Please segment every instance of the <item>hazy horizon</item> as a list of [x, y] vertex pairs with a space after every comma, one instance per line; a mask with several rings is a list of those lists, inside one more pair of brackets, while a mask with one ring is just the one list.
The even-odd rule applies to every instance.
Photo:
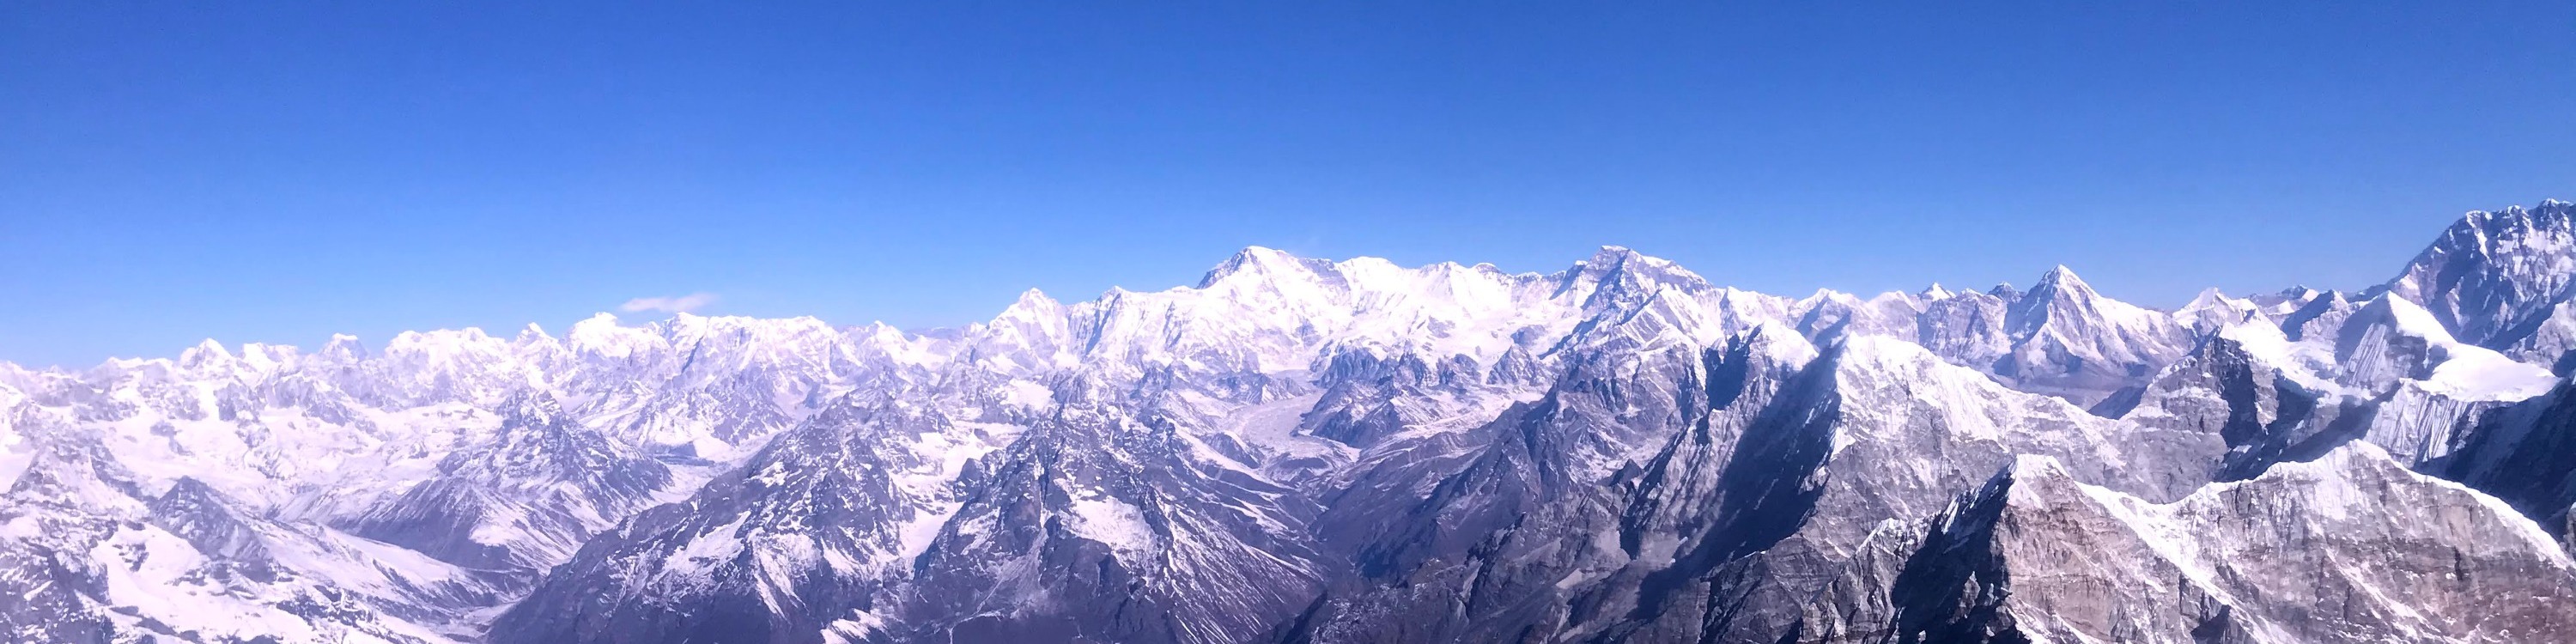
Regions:
[[2062, 262], [2107, 294], [2142, 305], [2177, 306], [2206, 286], [2253, 294], [2300, 284], [2354, 290], [2385, 279], [2462, 212], [2576, 197], [2576, 124], [2544, 92], [2576, 80], [2576, 7], [2541, 3], [2419, 7], [2095, 6], [1748, 7], [1693, 4], [1498, 8], [1482, 5], [1126, 8], [800, 5], [700, 8], [468, 4], [326, 7], [48, 5], [16, 7], [0, 18], [0, 315], [0, 360], [81, 367], [111, 356], [167, 356], [204, 338], [310, 345], [336, 332], [381, 339], [401, 330], [558, 324], [622, 306], [931, 328], [981, 321], [1028, 287], [1081, 300], [1115, 286], [1147, 290], [1188, 283], [1237, 248], [1259, 244], [1317, 257], [1378, 256], [1407, 266], [1449, 261], [1549, 273], [1610, 243], [1676, 261], [1720, 284], [1779, 294], [2025, 281]]

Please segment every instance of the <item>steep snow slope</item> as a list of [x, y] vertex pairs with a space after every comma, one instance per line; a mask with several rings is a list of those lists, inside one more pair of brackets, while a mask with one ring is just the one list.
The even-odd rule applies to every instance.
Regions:
[[[0, 628], [31, 641], [139, 641], [152, 636], [310, 641], [694, 642], [1125, 641], [1893, 641], [1944, 634], [2060, 640], [2173, 638], [2174, 625], [2227, 642], [2389, 637], [2496, 641], [2559, 626], [2565, 556], [2531, 545], [2568, 534], [2570, 418], [2547, 320], [2565, 300], [2564, 203], [2468, 218], [2388, 287], [2355, 294], [2297, 289], [2239, 300], [2211, 291], [2172, 313], [2117, 302], [2059, 266], [2030, 288], [1788, 298], [1725, 288], [1669, 262], [1613, 246], [1554, 274], [1510, 274], [1488, 266], [1316, 260], [1250, 247], [1192, 286], [1063, 303], [1031, 290], [988, 322], [933, 332], [690, 315], [639, 327], [599, 315], [556, 337], [532, 326], [504, 339], [475, 330], [405, 333], [374, 352], [345, 335], [316, 350], [206, 342], [172, 360], [115, 360], [84, 372], [0, 370], [0, 597]], [[2005, 595], [1989, 576], [2047, 566], [2051, 530], [2194, 536], [2188, 554], [2146, 537], [2106, 540], [2106, 570], [2260, 570], [2275, 576], [2330, 575], [2355, 598], [2332, 620], [2301, 612], [2314, 598], [2258, 580], [2069, 575]], [[2398, 596], [2420, 552], [2448, 552], [2477, 582]], [[2285, 558], [2263, 546], [2313, 535], [2312, 523], [2356, 533]], [[2483, 492], [2396, 472], [2390, 460]], [[2411, 556], [2357, 562], [2384, 548]]]
[[2535, 208], [2510, 207], [2496, 212], [2473, 211], [2448, 229], [2387, 285], [2389, 292], [2424, 305], [2440, 323], [2465, 342], [2501, 351], [2523, 360], [2548, 363], [2576, 345], [2576, 315], [2567, 305], [2576, 276], [2576, 204], [2548, 199]]

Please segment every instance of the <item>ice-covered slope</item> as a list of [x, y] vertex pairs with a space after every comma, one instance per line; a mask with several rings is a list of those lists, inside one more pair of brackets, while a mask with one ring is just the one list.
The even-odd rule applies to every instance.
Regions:
[[[637, 329], [604, 317], [581, 323], [565, 343], [533, 329], [507, 341], [477, 331], [405, 333], [374, 354], [344, 335], [309, 355], [289, 347], [203, 343], [173, 360], [117, 360], [83, 372], [7, 370], [0, 378], [6, 425], [0, 469], [20, 492], [0, 503], [0, 515], [95, 528], [11, 534], [7, 545], [20, 552], [70, 558], [44, 593], [91, 589], [80, 599], [130, 633], [186, 617], [155, 612], [188, 604], [133, 600], [152, 595], [182, 596], [239, 568], [295, 571], [287, 581], [240, 577], [286, 589], [259, 601], [303, 606], [300, 592], [328, 593], [341, 608], [293, 609], [314, 615], [373, 614], [412, 625], [428, 639], [473, 635], [495, 606], [511, 601], [596, 532], [649, 505], [682, 495], [773, 434], [871, 377], [905, 377], [902, 359], [920, 340], [838, 330], [810, 321], [686, 317]], [[109, 528], [119, 522], [154, 522], [168, 507], [186, 507], [256, 544], [212, 549], [177, 528]], [[95, 557], [75, 555], [112, 542], [175, 567], [162, 577], [108, 577]], [[88, 490], [71, 503], [58, 490]]]
[[2495, 212], [2473, 211], [2448, 229], [2386, 286], [2390, 292], [2423, 305], [2463, 342], [2501, 351], [2520, 359], [2548, 364], [2576, 345], [2576, 310], [2570, 310], [2571, 284], [2576, 282], [2576, 204], [2548, 199], [2534, 208], [2510, 207]]
[[[118, 360], [84, 371], [0, 371], [0, 598], [0, 629], [28, 641], [208, 640], [594, 642], [1898, 641], [2015, 634], [2050, 641], [2172, 639], [2174, 624], [2231, 642], [2371, 636], [2504, 641], [2552, 622], [2568, 593], [2563, 554], [2539, 545], [2567, 535], [2573, 418], [2543, 323], [2564, 298], [2564, 203], [2464, 220], [2391, 286], [2355, 294], [2299, 289], [2241, 299], [2210, 291], [2170, 313], [2118, 302], [2059, 266], [2029, 289], [1783, 297], [1728, 288], [1667, 261], [1613, 246], [1555, 273], [1311, 259], [1250, 247], [1190, 286], [1062, 302], [1031, 290], [989, 321], [935, 332], [691, 315], [634, 327], [602, 314], [555, 336], [533, 326], [504, 338], [475, 330], [404, 333], [374, 351], [343, 335], [314, 350], [207, 342], [171, 360]], [[2308, 595], [2258, 579], [2137, 578], [2129, 572], [2189, 569], [2333, 577], [2351, 609], [2326, 620]], [[2102, 566], [2035, 582], [2054, 542], [2103, 540]], [[2426, 553], [2451, 552], [2476, 583], [2402, 590]], [[2284, 557], [2269, 549], [2328, 525], [2347, 534]], [[2189, 553], [2140, 536], [2191, 534]]]

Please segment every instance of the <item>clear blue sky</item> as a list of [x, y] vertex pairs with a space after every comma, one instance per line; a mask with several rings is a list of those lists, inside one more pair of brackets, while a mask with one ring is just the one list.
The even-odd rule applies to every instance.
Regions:
[[1236, 248], [1263, 244], [1309, 255], [1493, 263], [1512, 270], [1554, 271], [1610, 243], [1677, 260], [1721, 283], [1787, 294], [2023, 282], [2063, 262], [2112, 295], [2151, 305], [2177, 305], [2205, 285], [2242, 293], [2295, 284], [2353, 288], [2385, 279], [2461, 211], [2576, 196], [2576, 4], [2548, 3], [1964, 3], [1416, 3], [826, 3], [766, 9], [679, 3], [518, 6], [464, 2], [242, 3], [47, 2], [0, 6], [0, 360], [86, 366], [110, 355], [168, 356], [203, 337], [314, 346], [338, 331], [378, 344], [402, 328], [563, 326], [636, 297], [717, 294], [702, 312], [935, 326], [987, 319], [1029, 286], [1078, 301], [1115, 285], [1148, 290], [1189, 283]]

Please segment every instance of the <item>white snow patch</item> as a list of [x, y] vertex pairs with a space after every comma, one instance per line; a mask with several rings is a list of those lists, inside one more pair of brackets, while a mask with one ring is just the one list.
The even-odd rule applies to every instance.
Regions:
[[1079, 536], [1105, 544], [1125, 555], [1148, 553], [1155, 547], [1154, 534], [1137, 507], [1119, 500], [1104, 496], [1092, 496], [1071, 501], [1069, 529]]
[[2537, 366], [2512, 360], [2494, 351], [2470, 345], [2453, 344], [2446, 347], [2447, 357], [2424, 382], [2425, 390], [2463, 400], [2484, 401], [2508, 401], [2525, 399], [2547, 393], [2556, 386], [2559, 379], [2549, 371]]

